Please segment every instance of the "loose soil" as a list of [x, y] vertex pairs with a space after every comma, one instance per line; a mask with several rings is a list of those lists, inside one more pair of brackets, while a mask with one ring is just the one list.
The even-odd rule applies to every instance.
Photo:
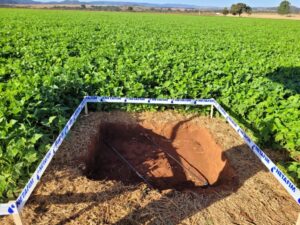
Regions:
[[[82, 116], [72, 129], [69, 135], [60, 148], [23, 210], [23, 217], [26, 224], [134, 224], [270, 224], [295, 224], [300, 208], [273, 176], [268, 172], [257, 158], [228, 124], [224, 120], [180, 114], [170, 111], [165, 112], [147, 113], [103, 112], [91, 113], [87, 116]], [[107, 143], [119, 152], [156, 189], [151, 189], [108, 147]], [[276, 161], [282, 155], [268, 149], [264, 149], [271, 159]], [[1, 217], [0, 224], [13, 224], [11, 217]]]
[[[135, 183], [141, 180], [140, 175], [152, 186], [160, 190], [170, 189], [183, 190], [194, 190], [200, 192], [210, 191], [209, 186], [224, 188], [231, 187], [235, 185], [236, 176], [228, 161], [221, 148], [215, 142], [212, 136], [207, 129], [199, 127], [189, 121], [174, 122], [166, 124], [155, 122], [149, 123], [136, 124], [114, 123], [100, 123], [99, 131], [92, 139], [87, 156], [86, 163], [88, 177], [92, 179], [102, 179], [119, 180], [126, 184]], [[198, 187], [206, 187], [205, 189]]]

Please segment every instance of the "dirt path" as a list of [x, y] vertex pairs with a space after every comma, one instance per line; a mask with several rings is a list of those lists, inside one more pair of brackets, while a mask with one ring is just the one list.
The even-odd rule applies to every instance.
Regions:
[[[295, 224], [299, 211], [299, 207], [272, 175], [265, 170], [263, 166], [228, 125], [222, 119], [210, 119], [202, 117], [185, 116], [171, 112], [131, 114], [118, 112], [110, 113], [92, 113], [78, 121], [68, 137], [64, 142], [24, 209], [23, 215], [27, 224], [121, 224], [202, 224], [206, 225], [219, 224]], [[122, 177], [94, 177], [90, 180], [86, 175], [88, 169], [83, 161], [90, 160], [87, 155], [91, 150], [91, 146], [95, 146], [95, 138], [99, 133], [99, 126], [103, 122], [111, 124], [125, 124], [141, 126], [149, 131], [155, 130], [156, 135], [169, 137], [177, 123], [181, 138], [171, 144], [181, 149], [182, 144], [178, 143], [190, 136], [195, 140], [197, 135], [189, 133], [197, 127], [201, 130], [208, 130], [207, 138], [212, 137], [228, 161], [228, 165], [234, 170], [237, 177], [236, 184], [223, 189], [208, 188], [206, 192], [195, 193], [189, 189], [183, 192], [164, 188], [161, 193], [157, 191], [148, 189], [146, 185], [138, 180], [128, 179], [128, 182], [121, 182]], [[0, 224], [13, 224], [9, 216], [0, 219]], [[266, 150], [272, 160], [279, 156]], [[121, 167], [113, 166], [110, 170], [120, 170], [126, 172]], [[218, 176], [221, 177], [226, 164], [224, 164]], [[129, 132], [123, 129], [125, 138]], [[152, 127], [156, 124], [162, 124], [158, 127]], [[212, 161], [218, 160], [218, 154]], [[181, 122], [189, 120], [187, 124]], [[157, 143], [161, 142], [156, 138]]]

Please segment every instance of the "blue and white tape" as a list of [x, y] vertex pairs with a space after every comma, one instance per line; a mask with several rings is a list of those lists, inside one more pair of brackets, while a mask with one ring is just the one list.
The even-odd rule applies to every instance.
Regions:
[[213, 104], [215, 100], [213, 99], [201, 99], [197, 100], [189, 99], [163, 99], [143, 98], [134, 98], [114, 97], [104, 97], [92, 96], [88, 96], [84, 98], [88, 101], [86, 102], [95, 103], [120, 103], [141, 104], [156, 104], [173, 105], [171, 104], [178, 105], [211, 105]]
[[10, 203], [0, 204], [0, 215], [7, 215], [16, 213], [21, 210], [30, 196], [40, 179], [50, 162], [68, 133], [84, 107], [88, 103], [119, 103], [142, 104], [156, 104], [179, 105], [213, 105], [221, 114], [242, 138], [254, 153], [270, 171], [275, 177], [279, 181], [295, 200], [300, 205], [300, 194], [299, 190], [267, 156], [250, 138], [234, 121], [224, 109], [213, 99], [200, 99], [196, 100], [192, 99], [164, 99], [142, 98], [133, 98], [92, 96], [86, 96], [79, 105], [49, 150], [46, 154], [29, 181], [28, 182], [15, 202]]
[[233, 120], [223, 108], [215, 101], [214, 104], [215, 108], [217, 109], [233, 128], [241, 137], [243, 139], [253, 152], [269, 170], [274, 176], [282, 185], [294, 199], [300, 206], [300, 192], [296, 185], [291, 182], [284, 174], [272, 161], [251, 139]]
[[30, 196], [30, 195], [34, 189], [56, 152], [63, 141], [84, 107], [86, 103], [86, 99], [83, 99], [82, 101], [77, 108], [53, 144], [40, 163], [30, 179], [15, 202], [14, 202], [10, 204], [0, 204], [0, 215], [5, 215], [17, 213], [17, 211], [20, 211]]
[[8, 203], [0, 204], [0, 215], [6, 215], [13, 214], [15, 209], [16, 209], [16, 207], [15, 202], [11, 202], [13, 203]]

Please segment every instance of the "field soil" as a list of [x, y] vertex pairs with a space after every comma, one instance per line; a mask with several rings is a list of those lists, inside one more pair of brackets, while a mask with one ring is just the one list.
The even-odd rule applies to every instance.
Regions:
[[[299, 211], [299, 207], [279, 183], [268, 171], [234, 131], [224, 120], [217, 118], [212, 119], [190, 115], [184, 115], [170, 111], [164, 112], [131, 113], [119, 112], [96, 112], [80, 118], [60, 148], [25, 207], [22, 214], [26, 224], [131, 224], [281, 224], [295, 224]], [[265, 149], [270, 158], [276, 161], [281, 157], [279, 153]], [[9, 216], [0, 219], [1, 224], [14, 224]], [[148, 186], [123, 160], [135, 168], [137, 173], [147, 181]], [[120, 159], [118, 152], [124, 159]]]
[[[207, 129], [199, 127], [188, 120], [174, 121], [167, 123], [163, 123], [155, 121], [145, 122], [138, 124], [130, 124], [122, 122], [111, 122], [100, 123], [99, 132], [94, 135], [85, 159], [86, 165], [86, 174], [92, 179], [108, 179], [119, 180], [124, 183], [137, 182], [141, 181], [140, 174], [147, 184], [159, 190], [171, 189], [182, 190], [194, 190], [203, 193], [216, 188], [223, 189], [228, 187], [232, 188], [236, 183], [237, 178], [227, 159], [219, 145], [217, 145], [212, 136]], [[214, 188], [207, 188], [209, 185]], [[130, 170], [130, 165], [134, 168]]]
[[[241, 17], [248, 18], [257, 18], [274, 19], [281, 19], [296, 20], [300, 20], [300, 14], [296, 14], [282, 15], [275, 13], [253, 13], [249, 15], [245, 14], [242, 14]], [[233, 15], [229, 15], [227, 16], [231, 16], [235, 17]]]

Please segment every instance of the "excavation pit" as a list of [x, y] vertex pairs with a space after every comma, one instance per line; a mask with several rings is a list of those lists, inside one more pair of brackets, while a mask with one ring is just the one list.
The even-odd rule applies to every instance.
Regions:
[[230, 165], [226, 155], [216, 143], [211, 134], [206, 128], [200, 127], [189, 121], [182, 121], [175, 123], [169, 123], [163, 124], [152, 122], [137, 124], [114, 122], [108, 122], [102, 123], [98, 129], [98, 133], [93, 137], [85, 160], [86, 166], [86, 174], [88, 178], [93, 179], [100, 180], [104, 179], [121, 181], [125, 184], [135, 184], [143, 182], [159, 190], [174, 189], [181, 191], [186, 190], [193, 190], [203, 192], [215, 187], [232, 188], [236, 185], [237, 178], [234, 170]]

